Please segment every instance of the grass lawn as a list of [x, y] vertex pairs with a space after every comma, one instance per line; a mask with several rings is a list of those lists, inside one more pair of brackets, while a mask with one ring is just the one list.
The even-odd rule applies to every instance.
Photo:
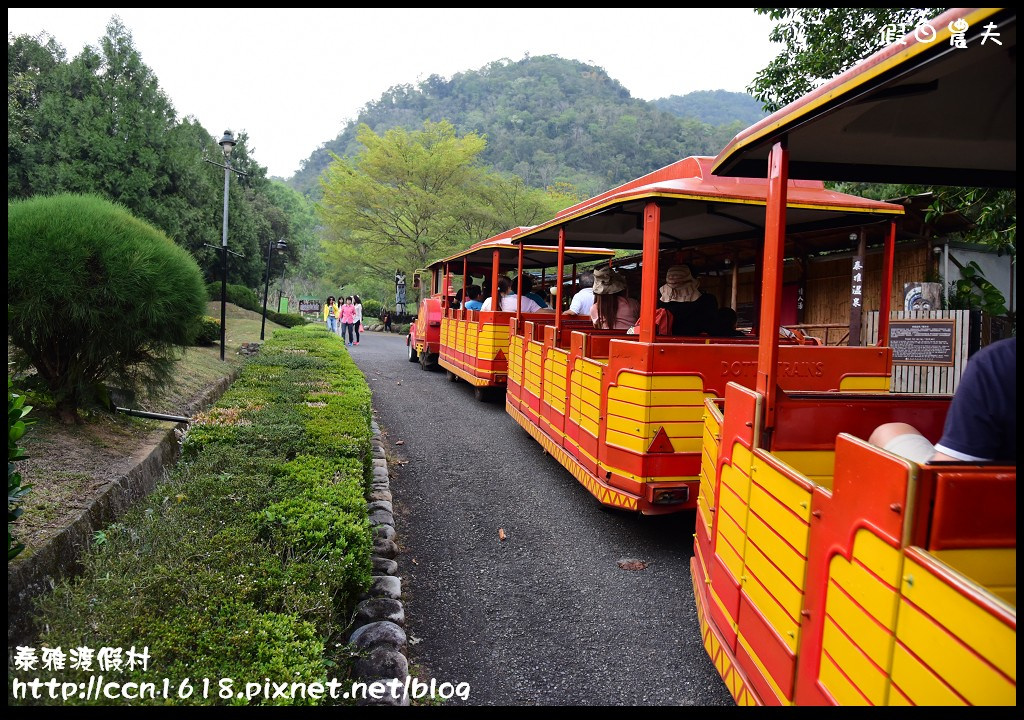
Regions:
[[[21, 555], [26, 557], [74, 520], [113, 479], [127, 472], [136, 460], [136, 455], [163, 436], [173, 424], [98, 410], [82, 411], [83, 425], [63, 425], [55, 419], [45, 399], [27, 391], [28, 403], [34, 407], [28, 418], [34, 421], [21, 441], [29, 457], [18, 463], [25, 484], [33, 485], [23, 505], [24, 514], [15, 527], [15, 535], [27, 546]], [[246, 358], [237, 353], [243, 342], [259, 342], [262, 318], [260, 314], [228, 304], [226, 310], [225, 360], [221, 362], [219, 341], [213, 346], [188, 348], [178, 361], [171, 384], [154, 398], [140, 398], [133, 406], [137, 409], [175, 415], [189, 414], [187, 409], [210, 388], [237, 370]], [[207, 315], [220, 319], [220, 301], [208, 303]], [[268, 339], [280, 326], [267, 320], [266, 335]]]

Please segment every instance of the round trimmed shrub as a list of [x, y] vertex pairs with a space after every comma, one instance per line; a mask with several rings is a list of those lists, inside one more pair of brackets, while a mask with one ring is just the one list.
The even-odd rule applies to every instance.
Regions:
[[131, 392], [155, 390], [168, 380], [178, 350], [189, 345], [195, 337], [206, 307], [206, 293], [201, 272], [193, 257], [153, 225], [135, 217], [124, 207], [94, 195], [65, 194], [8, 202], [8, 328], [11, 342], [22, 351], [52, 392], [59, 416], [65, 422], [79, 421], [77, 409], [94, 396], [101, 396], [101, 384], [110, 381]]

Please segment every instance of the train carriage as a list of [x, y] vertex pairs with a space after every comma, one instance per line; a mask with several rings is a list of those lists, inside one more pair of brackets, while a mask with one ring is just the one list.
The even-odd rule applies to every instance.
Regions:
[[[914, 463], [865, 442], [874, 426], [898, 419], [912, 424], [934, 443], [941, 434], [950, 397], [845, 394], [788, 388], [775, 360], [784, 354], [775, 337], [762, 334], [758, 349], [757, 381], [752, 387], [730, 381], [721, 398], [705, 401], [701, 476], [692, 565], [694, 592], [705, 647], [738, 704], [805, 705], [1016, 705], [1016, 467], [1003, 463]], [[763, 326], [778, 319], [782, 245], [788, 218], [787, 191], [797, 179], [919, 183], [1015, 188], [1015, 10], [952, 9], [930, 23], [935, 33], [911, 34], [737, 136], [714, 161], [716, 175], [766, 176], [769, 188], [765, 217]], [[950, 41], [966, 25], [964, 48]]]
[[[552, 220], [513, 236], [516, 244], [588, 247], [640, 250], [640, 317], [637, 334], [565, 325], [560, 317], [546, 324], [522, 317], [512, 318], [506, 410], [555, 457], [604, 505], [651, 515], [695, 508], [700, 472], [705, 399], [722, 396], [730, 379], [754, 386], [758, 357], [757, 334], [734, 338], [655, 336], [657, 289], [671, 259], [687, 259], [698, 272], [725, 258], [758, 257], [768, 183], [759, 179], [716, 178], [710, 174], [711, 157], [685, 159], [563, 211]], [[853, 229], [891, 246], [894, 241], [894, 219], [903, 213], [903, 207], [826, 190], [822, 182], [792, 182], [787, 239], [805, 250], [845, 248]], [[813, 391], [888, 392], [892, 350], [886, 347], [827, 347], [789, 339], [778, 355], [784, 385]], [[888, 253], [886, 271], [891, 278], [893, 253]], [[778, 335], [777, 325], [771, 325], [769, 335]], [[880, 301], [887, 309], [888, 293]]]
[[[509, 320], [516, 312], [489, 310], [470, 310], [463, 307], [453, 307], [456, 286], [466, 289], [474, 278], [482, 278], [492, 289], [492, 308], [497, 306], [498, 278], [514, 270], [519, 278], [525, 272], [539, 273], [539, 285], [575, 283], [577, 266], [610, 260], [615, 252], [601, 248], [567, 248], [562, 256], [563, 264], [559, 267], [557, 250], [549, 247], [519, 247], [511, 244], [510, 238], [525, 231], [525, 227], [516, 227], [475, 244], [466, 250], [431, 264], [424, 272], [430, 283], [430, 294], [423, 299], [416, 322], [410, 331], [411, 359], [417, 358], [425, 368], [435, 361], [446, 371], [450, 381], [464, 380], [473, 386], [476, 398], [482, 400], [505, 388], [508, 368]], [[520, 317], [540, 325], [554, 321], [554, 311], [547, 309], [540, 312], [520, 313]]]

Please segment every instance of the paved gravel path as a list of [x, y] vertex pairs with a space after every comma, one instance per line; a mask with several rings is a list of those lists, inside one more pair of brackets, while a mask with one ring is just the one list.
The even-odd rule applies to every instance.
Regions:
[[[404, 336], [367, 332], [359, 346], [348, 348], [368, 379], [391, 470], [407, 625], [410, 662], [421, 678], [470, 683], [469, 705], [733, 705], [732, 700], [700, 643], [689, 569], [692, 554], [693, 512], [663, 517], [643, 517], [602, 510], [584, 488], [504, 412], [503, 398], [490, 404], [476, 401], [469, 384], [448, 382], [444, 370], [425, 371], [407, 360]], [[622, 570], [617, 563], [625, 557], [647, 562], [646, 570]]]

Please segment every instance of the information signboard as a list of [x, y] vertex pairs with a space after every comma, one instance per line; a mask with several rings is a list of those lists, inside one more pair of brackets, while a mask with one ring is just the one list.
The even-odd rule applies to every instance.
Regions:
[[894, 319], [890, 321], [889, 344], [893, 351], [893, 364], [908, 365], [954, 366], [956, 319]]

